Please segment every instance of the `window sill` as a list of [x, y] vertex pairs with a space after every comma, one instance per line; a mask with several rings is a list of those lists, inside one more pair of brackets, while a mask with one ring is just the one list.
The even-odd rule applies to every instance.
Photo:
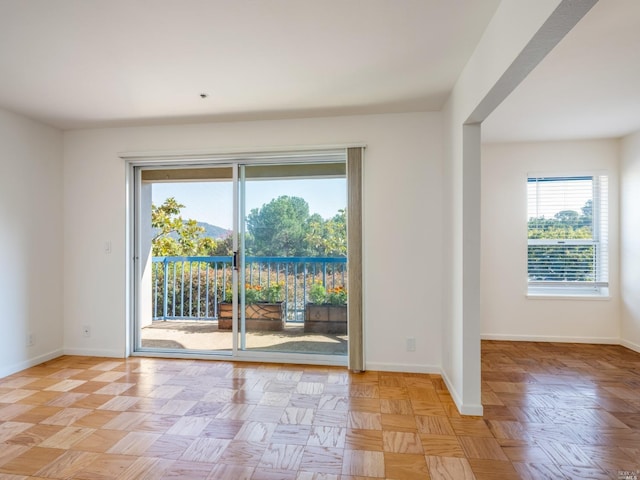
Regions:
[[539, 300], [576, 300], [599, 301], [607, 301], [611, 299], [610, 295], [586, 294], [535, 294], [530, 293], [526, 294], [526, 299]]

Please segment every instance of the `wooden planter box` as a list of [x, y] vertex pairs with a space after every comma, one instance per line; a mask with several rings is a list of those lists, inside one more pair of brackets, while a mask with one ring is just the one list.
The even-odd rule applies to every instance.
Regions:
[[[261, 303], [249, 304], [245, 306], [246, 329], [252, 331], [281, 331], [284, 327], [284, 302], [276, 303]], [[218, 330], [232, 330], [232, 303], [219, 303], [218, 320]]]
[[305, 309], [305, 314], [304, 331], [312, 333], [347, 334], [347, 306], [343, 305], [339, 306], [326, 304], [306, 304]]

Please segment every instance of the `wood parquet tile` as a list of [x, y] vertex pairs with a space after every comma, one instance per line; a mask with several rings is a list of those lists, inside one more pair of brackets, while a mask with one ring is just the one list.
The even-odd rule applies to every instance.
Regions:
[[381, 372], [352, 374], [340, 368], [147, 358], [119, 360], [84, 357], [62, 357], [0, 380], [0, 480], [53, 479], [90, 480], [123, 479], [290, 480], [535, 479], [617, 479], [619, 471], [640, 472], [640, 355], [618, 346], [499, 342], [487, 341], [482, 344], [482, 396], [485, 417], [461, 417], [440, 376]]

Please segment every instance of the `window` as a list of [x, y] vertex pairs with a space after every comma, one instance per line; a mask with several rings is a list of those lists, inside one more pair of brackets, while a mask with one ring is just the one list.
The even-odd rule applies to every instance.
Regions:
[[528, 293], [535, 295], [608, 295], [608, 198], [607, 175], [587, 176], [536, 176], [528, 178]]

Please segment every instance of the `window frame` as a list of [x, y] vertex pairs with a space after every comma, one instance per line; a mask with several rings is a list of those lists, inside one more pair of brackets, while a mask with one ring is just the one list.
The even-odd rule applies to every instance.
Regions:
[[[590, 171], [588, 172], [573, 172], [569, 174], [529, 172], [526, 179], [527, 185], [537, 179], [554, 180], [583, 180], [590, 179], [592, 183], [592, 221], [591, 225], [592, 239], [529, 239], [529, 191], [527, 187], [527, 284], [526, 297], [531, 298], [572, 298], [609, 299], [609, 204], [609, 173], [605, 171]], [[533, 245], [592, 245], [594, 249], [594, 259], [595, 281], [529, 281], [529, 247]]]

